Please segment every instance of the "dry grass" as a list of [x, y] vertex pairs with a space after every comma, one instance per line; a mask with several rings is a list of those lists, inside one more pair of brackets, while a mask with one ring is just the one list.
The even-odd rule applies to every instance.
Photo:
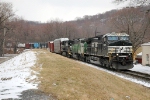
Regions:
[[39, 80], [42, 82], [39, 85], [39, 89], [43, 91], [48, 94], [51, 94], [57, 97], [58, 99], [63, 100], [76, 100], [74, 99], [81, 100], [149, 100], [150, 98], [150, 89], [134, 83], [128, 81], [117, 77], [102, 71], [89, 67], [78, 62], [74, 60], [52, 53], [49, 52], [45, 50], [37, 50], [35, 51], [39, 53], [38, 56], [39, 60], [38, 61], [39, 64], [42, 64], [42, 70], [37, 63], [35, 70], [40, 72], [39, 76]]

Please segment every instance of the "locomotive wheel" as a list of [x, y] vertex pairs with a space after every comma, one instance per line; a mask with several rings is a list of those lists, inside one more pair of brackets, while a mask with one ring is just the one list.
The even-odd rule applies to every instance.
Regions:
[[106, 67], [106, 65], [107, 64], [103, 63], [103, 67]]
[[67, 53], [67, 57], [70, 58], [72, 58], [69, 56], [71, 55]]
[[88, 64], [90, 62], [89, 57], [86, 56], [85, 59]]
[[122, 62], [123, 67], [124, 66], [126, 65], [126, 61], [124, 59]]
[[102, 61], [102, 65], [103, 67], [107, 67], [106, 60], [104, 58]]
[[85, 58], [85, 62], [89, 63], [88, 62], [88, 60], [86, 56]]
[[69, 56], [67, 54], [69, 53], [65, 52], [65, 57]]
[[105, 60], [106, 66], [107, 67], [109, 68], [109, 63], [108, 59]]
[[85, 58], [84, 56], [83, 61], [86, 62], [86, 57]]
[[101, 62], [103, 67], [106, 67], [106, 65], [103, 59], [102, 62]]
[[77, 58], [79, 60], [81, 60], [80, 55], [78, 55]]

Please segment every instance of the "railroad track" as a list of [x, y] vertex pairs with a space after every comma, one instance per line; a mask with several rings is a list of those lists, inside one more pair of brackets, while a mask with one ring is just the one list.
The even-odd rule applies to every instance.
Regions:
[[121, 71], [123, 70], [115, 70], [107, 68], [97, 64], [91, 63], [89, 61], [89, 63], [79, 60], [71, 58], [74, 60], [83, 62], [89, 64], [91, 64], [104, 69], [112, 72], [116, 73], [120, 74], [118, 73], [126, 75], [135, 79], [144, 81], [150, 83], [150, 74], [143, 73], [129, 70]]
[[107, 70], [112, 72], [117, 73], [124, 74], [135, 79], [144, 81], [150, 83], [150, 74], [139, 72], [128, 70], [123, 70], [125, 71], [121, 70], [115, 70], [104, 67], [101, 66], [97, 64], [89, 63], [90, 64], [94, 65]]
[[145, 81], [149, 81], [150, 83], [150, 74], [143, 73], [129, 70], [125, 71], [121, 71], [121, 73], [132, 76], [136, 78], [141, 79]]

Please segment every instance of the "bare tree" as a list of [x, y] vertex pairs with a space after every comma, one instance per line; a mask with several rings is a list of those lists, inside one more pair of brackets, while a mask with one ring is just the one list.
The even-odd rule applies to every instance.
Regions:
[[143, 43], [144, 37], [146, 34], [150, 25], [149, 17], [148, 13], [145, 13], [143, 17], [143, 12], [140, 12], [140, 10], [136, 8], [132, 8], [134, 7], [130, 8], [126, 8], [119, 11], [118, 11], [112, 19], [112, 25], [118, 30], [116, 31], [125, 32], [130, 35], [130, 39], [133, 45], [133, 54], [134, 54], [136, 50], [140, 47], [141, 43]]
[[77, 34], [77, 30], [75, 24], [72, 22], [64, 22], [63, 25], [63, 30], [64, 28], [63, 32], [64, 30], [63, 34], [64, 32], [64, 37], [66, 37], [70, 39], [73, 39], [75, 36], [76, 34], [77, 36], [76, 32]]
[[0, 56], [2, 56], [3, 52], [4, 45], [5, 35], [6, 37], [6, 32], [7, 24], [5, 23], [9, 22], [9, 21], [14, 15], [14, 13], [12, 9], [12, 5], [13, 4], [9, 3], [0, 2]]
[[113, 2], [118, 4], [126, 2], [129, 2], [130, 5], [136, 5], [140, 6], [141, 5], [150, 5], [150, 0], [113, 0]]
[[113, 2], [118, 4], [126, 2], [133, 3], [131, 4], [135, 3], [133, 4], [144, 5], [149, 5], [150, 1], [150, 0], [114, 0]]
[[48, 21], [44, 26], [44, 30], [43, 30], [46, 37], [45, 36], [46, 39], [44, 40], [50, 41], [54, 40], [56, 37], [55, 33], [54, 35], [55, 31], [55, 22], [51, 20], [52, 21]]

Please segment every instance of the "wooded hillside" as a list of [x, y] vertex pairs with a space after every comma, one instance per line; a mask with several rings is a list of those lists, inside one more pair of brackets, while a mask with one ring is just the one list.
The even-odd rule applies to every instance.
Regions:
[[[64, 22], [58, 19], [48, 21], [45, 23], [29, 21], [23, 19], [23, 18], [11, 16], [5, 20], [5, 24], [4, 26], [4, 22], [0, 24], [2, 25], [0, 28], [1, 28], [0, 35], [3, 36], [1, 43], [1, 48], [5, 39], [5, 46], [6, 44], [11, 42], [15, 45], [18, 43], [40, 42], [44, 42], [51, 41], [57, 38], [66, 37], [70, 39], [79, 38], [84, 38], [93, 37], [96, 35], [105, 34], [111, 32], [125, 32], [131, 36], [130, 38], [133, 43], [133, 49], [135, 50], [139, 47], [141, 43], [145, 42], [150, 41], [149, 39], [150, 35], [148, 34], [149, 30], [150, 22], [150, 16], [149, 11], [145, 10], [150, 6], [145, 6], [147, 7], [135, 7], [125, 8], [118, 10], [113, 10], [100, 14], [89, 16], [91, 15], [86, 15], [81, 18], [76, 18], [75, 20], [69, 21]], [[4, 33], [4, 29], [5, 31], [5, 36]], [[11, 7], [10, 10], [12, 9]]]

